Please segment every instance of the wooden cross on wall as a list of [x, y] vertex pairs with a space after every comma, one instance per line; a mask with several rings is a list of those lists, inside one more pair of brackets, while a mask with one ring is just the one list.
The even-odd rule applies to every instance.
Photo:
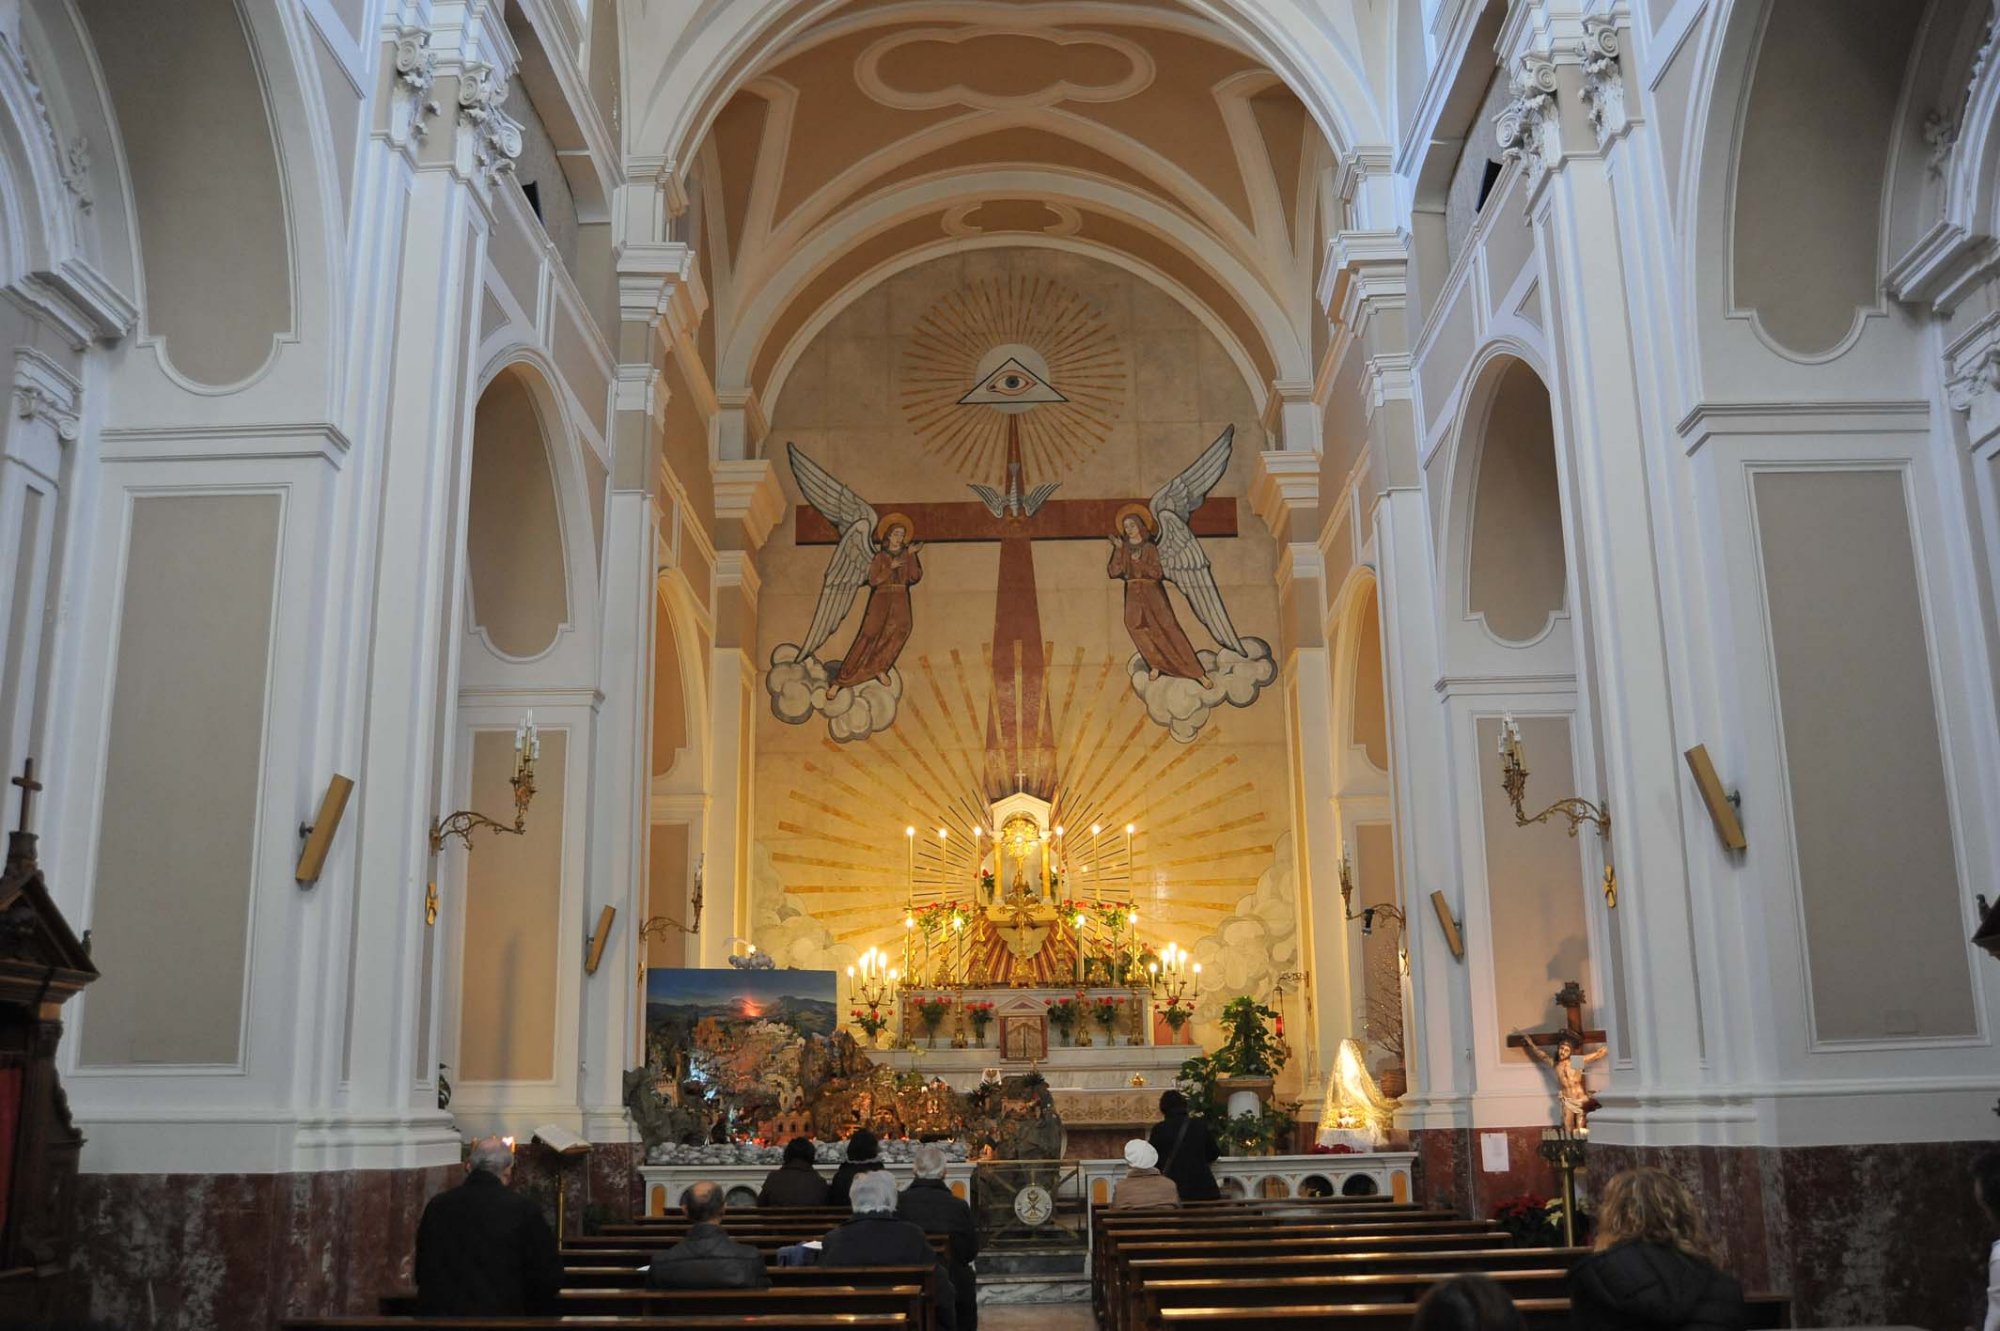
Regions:
[[1581, 1013], [1586, 999], [1579, 982], [1572, 980], [1566, 982], [1555, 996], [1554, 1002], [1566, 1012], [1564, 1028], [1553, 1032], [1541, 1032], [1525, 1035], [1508, 1035], [1506, 1042], [1508, 1047], [1521, 1048], [1530, 1043], [1541, 1048], [1552, 1048], [1567, 1040], [1574, 1049], [1581, 1049], [1584, 1044], [1604, 1044], [1608, 1038], [1602, 1029], [1585, 1029]]
[[[1007, 782], [1016, 778], [1016, 788], [1050, 799], [1054, 793], [1054, 739], [1046, 686], [1046, 664], [1032, 548], [1037, 540], [1109, 540], [1116, 532], [1116, 513], [1130, 502], [1147, 503], [1147, 498], [1116, 497], [1103, 499], [1048, 499], [1032, 513], [993, 514], [982, 501], [877, 503], [878, 511], [907, 513], [915, 528], [909, 538], [928, 544], [999, 542], [1000, 554], [992, 643], [993, 698], [988, 711], [984, 779], [991, 799], [1009, 793]], [[1189, 526], [1197, 536], [1233, 537], [1239, 534], [1236, 499], [1213, 495], [1190, 515]], [[810, 503], [796, 506], [794, 538], [798, 546], [837, 544], [841, 535]], [[1008, 417], [1008, 456], [1010, 470], [1022, 466], [1017, 417]]]

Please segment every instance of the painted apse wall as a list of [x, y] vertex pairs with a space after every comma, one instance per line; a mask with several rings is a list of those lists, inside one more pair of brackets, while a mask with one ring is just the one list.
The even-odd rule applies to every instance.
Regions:
[[[923, 580], [911, 590], [913, 629], [896, 666], [901, 686], [888, 721], [806, 712], [768, 692], [757, 725], [752, 904], [756, 942], [788, 966], [842, 968], [871, 944], [900, 951], [907, 868], [906, 825], [920, 829], [918, 886], [935, 879], [936, 828], [950, 826], [949, 874], [971, 887], [970, 835], [978, 809], [1020, 784], [1053, 800], [1071, 835], [1101, 821], [1112, 844], [1131, 821], [1142, 941], [1188, 946], [1205, 967], [1204, 1013], [1235, 993], [1269, 994], [1279, 973], [1299, 968], [1282, 700], [1268, 659], [1235, 659], [1211, 678], [1248, 704], [1199, 706], [1190, 681], [1166, 681], [1169, 725], [1155, 721], [1126, 671], [1135, 646], [1126, 629], [1122, 585], [1108, 577], [1110, 518], [1121, 502], [1151, 497], [1233, 424], [1234, 452], [1213, 493], [1234, 502], [1237, 535], [1202, 537], [1227, 614], [1253, 657], [1277, 637], [1274, 542], [1244, 501], [1263, 436], [1245, 379], [1220, 342], [1178, 302], [1143, 280], [1083, 255], [1010, 247], [939, 258], [882, 281], [836, 316], [799, 356], [774, 405], [770, 447], [793, 506], [802, 494], [783, 453], [789, 441], [885, 515], [921, 504], [972, 502], [969, 483], [1002, 486], [1006, 418], [989, 406], [959, 406], [995, 345], [1019, 344], [1041, 354], [1049, 385], [1070, 400], [1018, 414], [1028, 489], [1050, 480], [1061, 486], [1035, 526], [1078, 533], [1032, 543], [1034, 609], [1025, 609], [1018, 577], [1002, 586], [1002, 549], [992, 541], [946, 543], [916, 520]], [[833, 545], [801, 545], [794, 506], [762, 552], [758, 650], [769, 687], [813, 620]], [[1038, 623], [1045, 663], [1045, 744], [1033, 719], [1003, 716], [1016, 663], [1004, 629], [997, 690], [991, 651], [1002, 601], [1011, 624]], [[864, 620], [865, 591], [818, 653], [837, 662]], [[1180, 591], [1168, 592], [1176, 616], [1198, 652], [1217, 646]], [[1055, 508], [1062, 501], [1107, 501], [1084, 512]]]

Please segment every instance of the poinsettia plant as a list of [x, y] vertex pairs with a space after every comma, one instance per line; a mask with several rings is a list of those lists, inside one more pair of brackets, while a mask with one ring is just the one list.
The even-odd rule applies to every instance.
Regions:
[[1560, 1213], [1560, 1203], [1533, 1193], [1524, 1193], [1503, 1199], [1495, 1205], [1491, 1218], [1521, 1246], [1551, 1246], [1560, 1242], [1560, 1214], [1551, 1216], [1551, 1205]]

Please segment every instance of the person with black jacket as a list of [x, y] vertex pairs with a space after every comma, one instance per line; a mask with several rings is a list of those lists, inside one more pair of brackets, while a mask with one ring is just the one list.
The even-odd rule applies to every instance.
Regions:
[[933, 1266], [937, 1274], [938, 1322], [943, 1331], [957, 1331], [955, 1286], [921, 1227], [897, 1216], [898, 1192], [894, 1177], [879, 1168], [862, 1172], [854, 1179], [850, 1201], [853, 1216], [823, 1236], [818, 1266], [829, 1267], [886, 1266]]
[[926, 1234], [947, 1236], [951, 1263], [949, 1273], [955, 1291], [958, 1331], [975, 1331], [978, 1321], [976, 1275], [972, 1263], [979, 1251], [977, 1230], [969, 1204], [953, 1194], [946, 1182], [947, 1158], [944, 1149], [927, 1143], [916, 1148], [912, 1160], [913, 1180], [901, 1195], [897, 1205], [897, 1216], [920, 1226]]
[[876, 1136], [866, 1128], [856, 1128], [846, 1142], [846, 1159], [837, 1168], [830, 1182], [824, 1204], [830, 1206], [846, 1206], [850, 1204], [850, 1188], [856, 1174], [882, 1170], [885, 1164], [879, 1159], [879, 1145]]
[[815, 1151], [812, 1140], [796, 1136], [787, 1143], [780, 1168], [769, 1172], [760, 1189], [757, 1202], [759, 1208], [820, 1207], [828, 1204], [829, 1183], [814, 1169]]
[[652, 1289], [763, 1289], [771, 1284], [762, 1255], [757, 1249], [731, 1240], [719, 1223], [727, 1205], [722, 1187], [711, 1181], [697, 1181], [683, 1195], [682, 1208], [691, 1224], [679, 1243], [652, 1258], [645, 1283]]
[[1222, 1154], [1206, 1124], [1189, 1116], [1186, 1097], [1179, 1090], [1167, 1090], [1161, 1095], [1159, 1103], [1162, 1121], [1154, 1126], [1148, 1139], [1159, 1157], [1158, 1171], [1173, 1180], [1182, 1201], [1217, 1200], [1222, 1195], [1209, 1165]]
[[514, 1164], [513, 1148], [502, 1138], [491, 1137], [474, 1143], [464, 1164], [465, 1178], [461, 1184], [429, 1199], [417, 1232], [414, 1265], [419, 1316], [519, 1316], [555, 1313], [562, 1272], [556, 1241], [538, 1203], [509, 1190]]
[[1572, 1326], [1577, 1331], [1742, 1331], [1749, 1317], [1739, 1282], [1716, 1266], [1713, 1246], [1691, 1192], [1659, 1168], [1645, 1167], [1620, 1172], [1607, 1182], [1599, 1206], [1596, 1251], [1572, 1268], [1569, 1279]]

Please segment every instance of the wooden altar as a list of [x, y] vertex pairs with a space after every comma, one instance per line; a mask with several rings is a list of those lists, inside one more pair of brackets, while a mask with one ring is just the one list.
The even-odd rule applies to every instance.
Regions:
[[74, 1234], [75, 1186], [82, 1137], [73, 1124], [55, 1066], [63, 1003], [99, 976], [85, 950], [51, 900], [36, 858], [36, 838], [26, 830], [32, 794], [40, 789], [30, 764], [12, 783], [22, 789], [20, 827], [11, 835], [4, 870], [0, 872], [0, 1324], [18, 1324], [73, 1316], [79, 1312], [82, 1294], [69, 1267]]

